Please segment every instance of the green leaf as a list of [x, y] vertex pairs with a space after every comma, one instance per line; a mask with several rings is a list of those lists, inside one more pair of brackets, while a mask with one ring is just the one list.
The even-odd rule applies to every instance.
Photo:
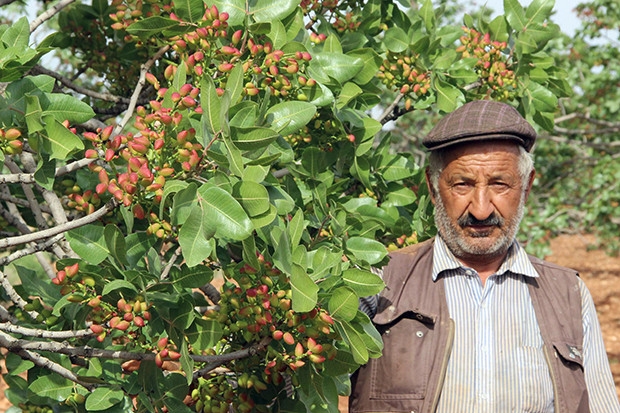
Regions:
[[355, 362], [361, 365], [367, 363], [369, 356], [368, 351], [362, 337], [349, 323], [336, 321], [335, 326], [345, 341], [348, 343]]
[[211, 282], [213, 278], [213, 270], [207, 266], [203, 266], [190, 268], [187, 266], [183, 266], [179, 269], [175, 268], [170, 273], [173, 284], [181, 287], [182, 288], [199, 288]]
[[174, 5], [174, 10], [180, 19], [187, 22], [194, 23], [200, 20], [203, 16], [205, 12], [205, 3], [201, 0], [175, 0]]
[[233, 187], [233, 197], [243, 206], [249, 217], [254, 217], [262, 214], [270, 210], [269, 195], [267, 189], [261, 184], [249, 181], [238, 181]]
[[327, 170], [328, 161], [325, 152], [314, 146], [310, 146], [305, 149], [302, 154], [301, 160], [301, 164], [311, 177], [316, 177]]
[[98, 387], [86, 398], [85, 407], [88, 411], [100, 411], [105, 410], [117, 404], [121, 403], [124, 399], [124, 395], [123, 391], [107, 387]]
[[526, 25], [526, 21], [525, 12], [522, 5], [520, 4], [519, 0], [504, 0], [504, 8], [506, 19], [510, 25], [514, 30], [518, 32], [522, 30]]
[[246, 0], [214, 0], [209, 3], [216, 5], [220, 13], [225, 12], [229, 13], [228, 24], [231, 26], [235, 26], [239, 25], [243, 23], [246, 17]]
[[229, 73], [228, 78], [226, 84], [226, 89], [230, 94], [230, 100], [232, 105], [236, 104], [240, 98], [242, 94], [244, 85], [243, 82], [243, 66], [237, 63]]
[[44, 115], [43, 120], [45, 123], [45, 129], [46, 133], [42, 135], [46, 152], [50, 154], [50, 159], [64, 159], [68, 157], [68, 155], [77, 150], [84, 149], [84, 145], [80, 138], [73, 133], [61, 123], [49, 115]]
[[348, 103], [363, 92], [361, 88], [354, 83], [348, 81], [343, 87], [339, 95], [336, 104], [336, 108], [341, 109]]
[[241, 152], [233, 143], [229, 136], [223, 136], [223, 142], [226, 148], [226, 157], [228, 161], [229, 171], [234, 175], [238, 177], [243, 176], [243, 160]]
[[188, 266], [192, 267], [202, 263], [211, 253], [214, 247], [208, 239], [216, 232], [205, 222], [207, 213], [205, 210], [206, 206], [199, 201], [191, 210], [189, 215], [184, 224], [180, 229], [178, 239], [183, 252], [183, 256]]
[[29, 391], [30, 391], [38, 396], [52, 399], [58, 401], [63, 401], [72, 393], [74, 385], [72, 382], [55, 374], [48, 375], [44, 375], [37, 378], [29, 385]]
[[372, 187], [370, 180], [370, 165], [368, 161], [365, 157], [356, 156], [354, 159], [354, 163], [352, 164], [350, 169], [350, 173], [361, 182], [367, 189]]
[[437, 92], [437, 107], [442, 111], [447, 113], [452, 111], [458, 107], [458, 105], [464, 101], [464, 97], [461, 91], [455, 87], [440, 79], [437, 76], [434, 80], [433, 85]]
[[[261, 149], [269, 145], [278, 138], [279, 134], [272, 129], [263, 127], [231, 127], [231, 136], [233, 144], [242, 151]], [[291, 111], [294, 108], [290, 107]]]
[[160, 204], [160, 218], [163, 217], [165, 202], [168, 196], [181, 190], [187, 187], [190, 184], [186, 181], [178, 180], [168, 180], [164, 186], [164, 190]]
[[358, 259], [372, 265], [381, 261], [387, 254], [387, 248], [381, 243], [373, 239], [358, 237], [351, 237], [346, 242], [346, 249]]
[[312, 310], [316, 306], [319, 288], [311, 279], [303, 268], [294, 263], [290, 274], [290, 278], [292, 293], [292, 309], [296, 312], [307, 312]]
[[102, 291], [102, 295], [107, 295], [113, 291], [120, 290], [127, 290], [136, 293], [138, 292], [136, 288], [133, 284], [128, 281], [124, 280], [112, 280], [114, 281], [107, 282], [104, 287]]
[[277, 131], [284, 136], [288, 135], [297, 131], [308, 123], [314, 116], [316, 112], [316, 106], [310, 103], [296, 101], [298, 102], [281, 102], [274, 105], [269, 108], [266, 113], [267, 120], [273, 129]]
[[290, 242], [293, 247], [299, 244], [305, 228], [303, 211], [299, 208], [290, 220], [287, 227]]
[[382, 63], [382, 59], [374, 49], [370, 48], [359, 48], [346, 53], [347, 55], [357, 59], [360, 59], [362, 63], [362, 67], [358, 73], [354, 76], [353, 81], [359, 85], [364, 85], [374, 79], [378, 70]]
[[104, 228], [104, 236], [106, 243], [106, 245], [112, 256], [119, 262], [127, 266], [128, 262], [126, 256], [126, 248], [125, 239], [123, 233], [116, 225], [110, 224]]
[[172, 225], [183, 225], [186, 221], [194, 207], [197, 201], [196, 200], [197, 187], [195, 183], [190, 183], [188, 186], [178, 191], [173, 198], [173, 204], [171, 212], [171, 221]]
[[151, 247], [155, 242], [153, 238], [149, 236], [144, 232], [135, 232], [127, 236], [125, 240], [127, 249], [126, 256], [130, 268], [135, 268], [139, 263], [143, 262], [144, 258]]
[[399, 27], [394, 26], [385, 31], [383, 42], [388, 50], [395, 53], [399, 53], [404, 51], [408, 49], [409, 45], [408, 37], [405, 31]]
[[411, 177], [415, 172], [415, 166], [412, 161], [408, 158], [404, 156], [397, 155], [386, 165], [381, 168], [380, 170], [383, 177], [386, 181], [396, 181]]
[[236, 240], [242, 240], [251, 235], [253, 228], [251, 221], [240, 204], [227, 192], [223, 189], [205, 184], [198, 191], [200, 196], [199, 201], [203, 205], [205, 217], [205, 225], [208, 233], [213, 233], [214, 236]]
[[287, 232], [283, 230], [279, 227], [272, 229], [271, 234], [272, 243], [276, 248], [273, 256], [273, 260], [276, 265], [276, 267], [289, 274], [293, 271], [292, 266], [292, 247]]
[[328, 309], [331, 316], [340, 321], [350, 321], [354, 319], [357, 314], [359, 303], [358, 295], [351, 288], [345, 287], [341, 287], [334, 290], [332, 293], [328, 303]]
[[57, 122], [61, 123], [68, 120], [71, 124], [79, 123], [83, 123], [95, 116], [93, 109], [87, 104], [83, 102], [71, 95], [54, 93], [52, 94], [46, 94], [47, 103], [42, 105], [43, 111], [43, 115], [52, 115]]
[[141, 38], [148, 38], [160, 36], [164, 31], [168, 34], [181, 34], [187, 32], [192, 29], [190, 25], [184, 26], [179, 22], [172, 19], [160, 16], [151, 16], [133, 23], [127, 28], [127, 32]]
[[527, 90], [531, 97], [532, 103], [534, 107], [537, 111], [544, 112], [554, 112], [557, 108], [558, 101], [556, 96], [550, 91], [541, 85], [530, 81]]
[[220, 100], [217, 94], [215, 85], [212, 79], [208, 76], [204, 76], [201, 81], [201, 104], [203, 111], [202, 119], [208, 129], [208, 131], [211, 135], [215, 135], [219, 133], [222, 127], [221, 123], [222, 107]]
[[298, 0], [278, 0], [277, 5], [271, 0], [257, 0], [249, 3], [251, 5], [249, 11], [250, 17], [251, 15], [256, 22], [269, 22], [277, 20], [282, 20], [294, 12], [299, 5]]
[[38, 96], [25, 95], [26, 108], [25, 106], [26, 113], [25, 116], [27, 128], [29, 134], [34, 134], [43, 130], [44, 128], [44, 123], [42, 119], [42, 110], [39, 98]]
[[104, 237], [104, 229], [102, 226], [94, 224], [90, 224], [69, 231], [65, 234], [72, 249], [83, 259], [93, 265], [97, 265], [104, 261], [110, 253], [107, 247]]
[[437, 70], [443, 71], [444, 70], [448, 70], [457, 59], [457, 54], [455, 50], [451, 49], [443, 49], [433, 63], [433, 68]]
[[[317, 77], [327, 77], [335, 80], [338, 84], [342, 84], [354, 78], [363, 68], [363, 61], [357, 57], [335, 53], [326, 53], [320, 52], [314, 54], [309, 66], [310, 74]], [[325, 83], [331, 83], [329, 81]]]
[[6, 48], [14, 47], [18, 49], [25, 49], [29, 46], [29, 42], [30, 34], [29, 25], [27, 17], [22, 17], [10, 25], [2, 34], [1, 40], [5, 47]]
[[492, 20], [489, 24], [489, 28], [492, 38], [496, 40], [501, 42], [508, 41], [509, 37], [509, 33], [508, 26], [506, 20], [504, 16], [498, 16]]
[[56, 162], [50, 159], [42, 153], [40, 157], [38, 162], [37, 169], [34, 174], [35, 181], [42, 187], [48, 190], [53, 190], [53, 188], [55, 177]]
[[526, 9], [525, 18], [530, 22], [542, 23], [549, 18], [553, 9], [556, 0], [533, 0], [530, 4]]
[[188, 341], [194, 349], [205, 349], [213, 347], [219, 341], [223, 334], [221, 324], [214, 320], [207, 320], [200, 318], [196, 318], [188, 330], [186, 334]]
[[419, 13], [423, 20], [426, 28], [428, 32], [432, 32], [434, 30], [436, 18], [435, 17], [434, 8], [431, 0], [425, 0], [423, 5], [420, 9]]
[[355, 268], [351, 268], [344, 271], [342, 275], [343, 281], [360, 297], [366, 297], [378, 294], [386, 287], [381, 277], [369, 271]]

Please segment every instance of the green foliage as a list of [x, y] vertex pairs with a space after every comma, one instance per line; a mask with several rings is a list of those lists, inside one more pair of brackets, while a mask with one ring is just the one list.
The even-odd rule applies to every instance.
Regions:
[[[568, 67], [560, 66], [549, 51], [559, 28], [547, 20], [554, 2], [540, 0], [523, 9], [516, 0], [506, 1], [506, 15], [490, 20], [487, 13], [464, 16], [464, 25], [451, 23], [456, 9], [443, 1], [438, 8], [429, 0], [409, 11], [389, 1], [281, 1], [226, 1], [136, 2], [102, 1], [67, 6], [57, 15], [58, 30], [33, 47], [26, 18], [0, 28], [0, 77], [6, 86], [0, 96], [0, 140], [3, 193], [0, 205], [3, 255], [0, 276], [7, 305], [1, 313], [0, 345], [16, 350], [7, 357], [8, 400], [25, 411], [39, 408], [57, 411], [158, 412], [277, 411], [337, 411], [337, 397], [348, 393], [350, 372], [382, 352], [381, 339], [367, 316], [358, 309], [359, 298], [380, 292], [384, 283], [371, 270], [387, 263], [389, 250], [433, 236], [431, 205], [424, 186], [423, 161], [415, 156], [416, 147], [395, 151], [393, 134], [383, 126], [389, 121], [417, 122], [421, 132], [439, 112], [448, 112], [469, 100], [487, 98], [508, 101], [545, 130], [552, 130], [559, 97], [569, 96]], [[57, 74], [41, 67], [48, 51], [71, 55]], [[602, 167], [591, 174], [601, 187], [607, 181]], [[597, 221], [610, 211], [594, 208], [588, 218]]]

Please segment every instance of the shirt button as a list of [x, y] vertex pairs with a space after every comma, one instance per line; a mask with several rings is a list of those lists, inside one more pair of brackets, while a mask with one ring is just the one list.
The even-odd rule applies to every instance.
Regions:
[[424, 333], [421, 331], [417, 331], [416, 334], [416, 336], [420, 338], [424, 336]]
[[468, 270], [465, 271], [465, 274], [469, 276], [473, 275], [473, 272], [472, 271], [468, 269]]

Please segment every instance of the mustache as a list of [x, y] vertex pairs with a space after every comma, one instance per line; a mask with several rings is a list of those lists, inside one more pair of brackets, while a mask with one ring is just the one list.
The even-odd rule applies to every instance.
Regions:
[[499, 216], [495, 213], [492, 214], [488, 217], [482, 220], [479, 220], [469, 213], [467, 213], [459, 218], [457, 222], [461, 227], [472, 226], [502, 226], [504, 223], [504, 219]]

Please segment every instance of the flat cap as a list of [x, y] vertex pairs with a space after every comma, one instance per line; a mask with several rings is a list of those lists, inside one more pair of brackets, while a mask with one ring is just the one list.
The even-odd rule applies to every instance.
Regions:
[[423, 145], [431, 151], [459, 143], [475, 141], [505, 139], [514, 140], [522, 146], [529, 152], [534, 144], [536, 137], [536, 133], [532, 126], [524, 119], [516, 109], [505, 103], [486, 100], [480, 100], [467, 103], [444, 117], [438, 122], [423, 140]]

